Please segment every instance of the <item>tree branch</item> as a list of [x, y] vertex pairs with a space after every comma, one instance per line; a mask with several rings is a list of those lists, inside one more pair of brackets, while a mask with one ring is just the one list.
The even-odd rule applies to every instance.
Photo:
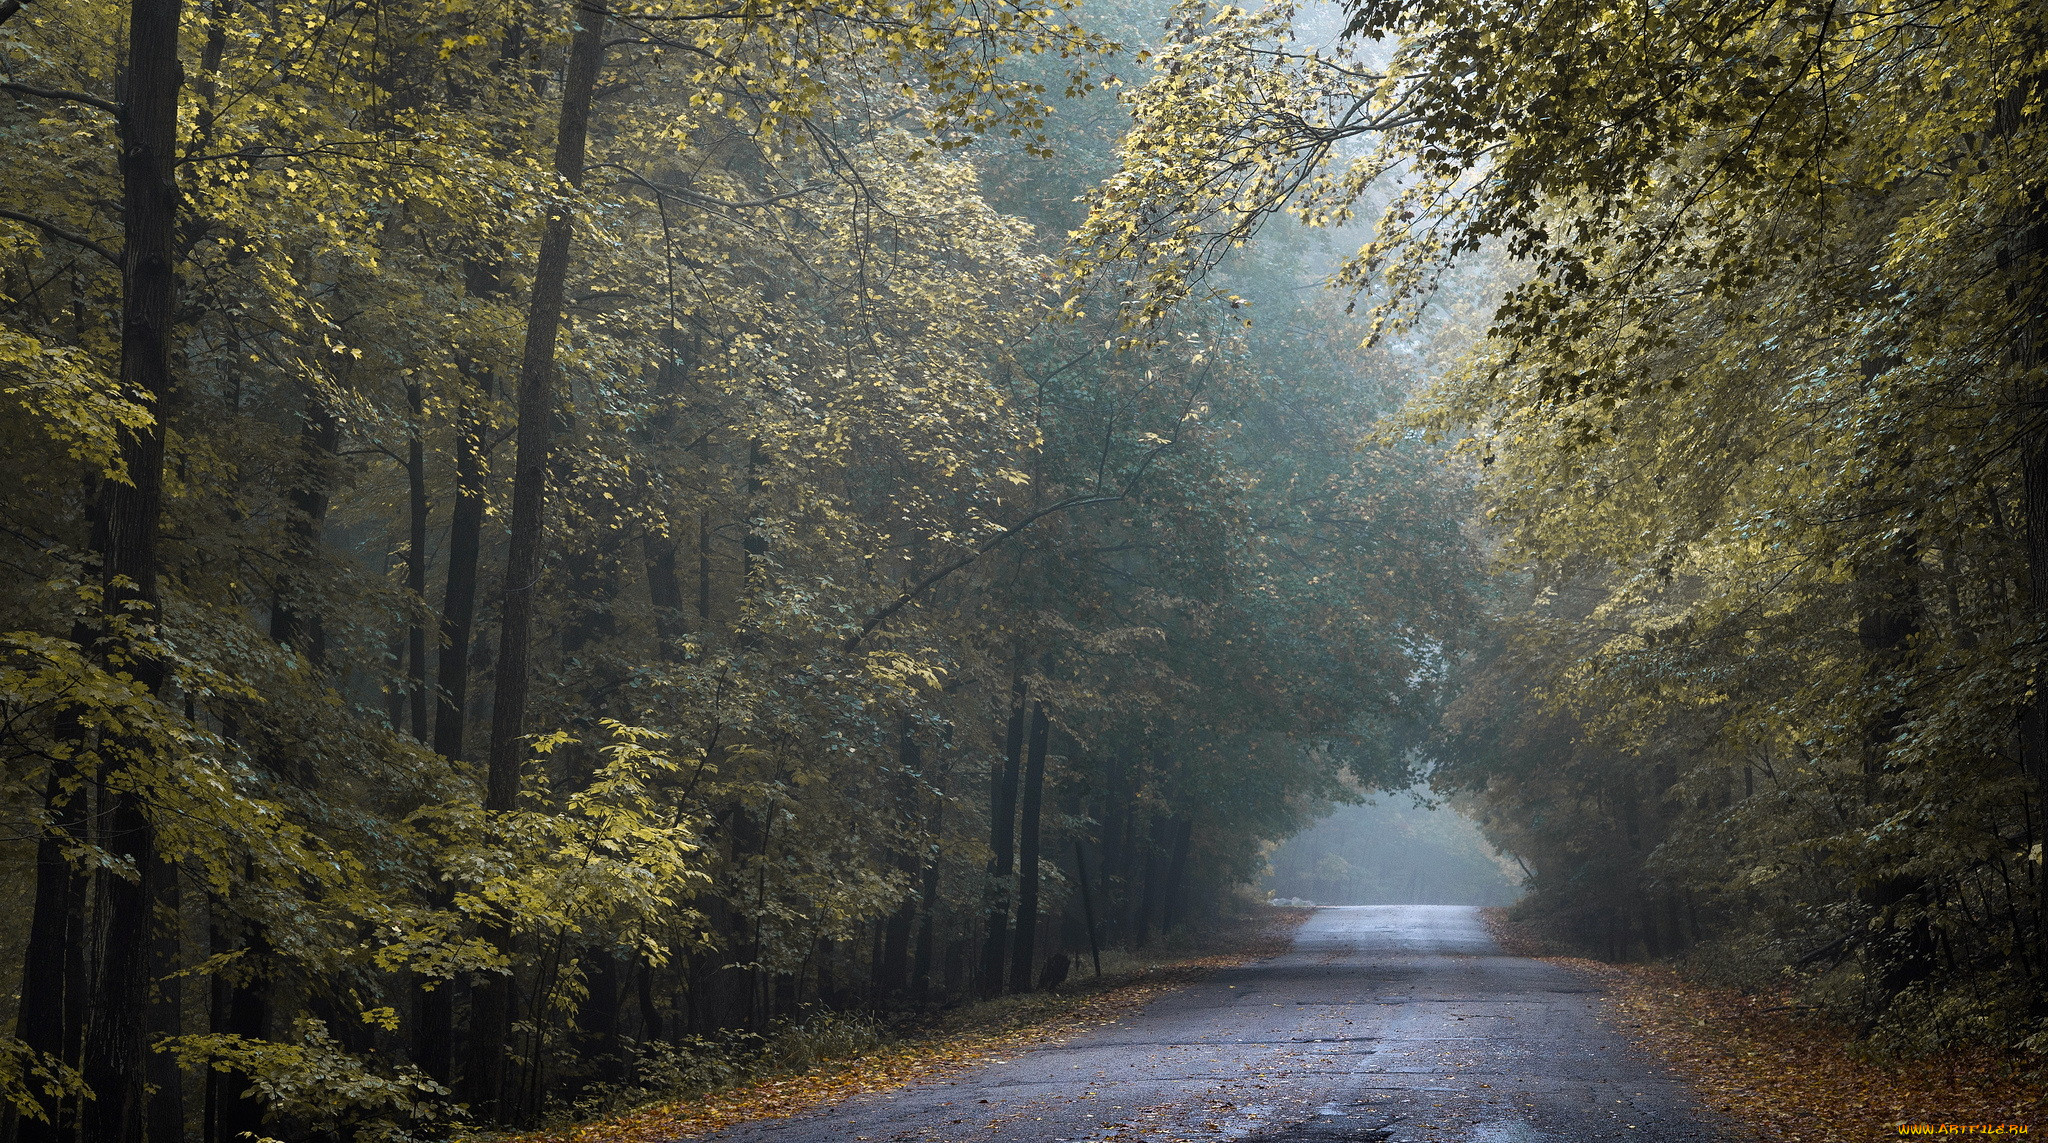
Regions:
[[[122, 110], [118, 104], [84, 92], [59, 89], [48, 89], [12, 82], [0, 82], [0, 90], [17, 94], [52, 100], [82, 103], [116, 115]], [[7, 5], [12, 5], [16, 11], [21, 6], [19, 0], [6, 0], [0, 6], [0, 22], [13, 13], [6, 11]]]
[[122, 260], [117, 254], [90, 238], [41, 219], [0, 207], [0, 217], [13, 220], [39, 229], [53, 236], [96, 253], [117, 269], [121, 268]]
[[968, 554], [929, 574], [868, 620], [859, 632], [849, 637], [841, 648], [848, 653], [884, 622], [911, 602], [921, 593], [947, 576], [969, 565], [1044, 517], [1063, 510], [1094, 504], [1120, 502], [1131, 497], [1155, 460], [1166, 451], [1177, 446], [1190, 420], [1190, 414], [1204, 386], [1199, 384], [1189, 393], [1177, 418], [1171, 436], [1153, 446], [1140, 459], [1135, 470], [1118, 494], [1074, 497], [1056, 503], [1027, 516]]
[[1061, 501], [1031, 514], [1016, 524], [1009, 527], [971, 552], [929, 574], [904, 592], [894, 601], [870, 617], [859, 632], [849, 637], [841, 649], [850, 652], [869, 634], [927, 589], [954, 572], [964, 568], [1023, 531], [1038, 520], [1056, 512], [1086, 505], [1122, 501], [1129, 495], [1127, 491], [1113, 496], [1079, 497]]

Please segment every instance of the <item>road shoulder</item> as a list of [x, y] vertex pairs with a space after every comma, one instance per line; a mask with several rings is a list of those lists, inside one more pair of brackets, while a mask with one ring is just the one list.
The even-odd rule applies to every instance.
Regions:
[[1851, 1032], [1799, 1013], [1783, 996], [1755, 995], [1697, 984], [1669, 966], [1611, 963], [1551, 955], [1532, 934], [1505, 918], [1505, 910], [1489, 909], [1484, 914], [1493, 937], [1511, 953], [1536, 957], [1591, 978], [1605, 988], [1607, 1018], [1619, 1031], [1693, 1085], [1703, 1106], [1728, 1118], [1755, 1139], [1807, 1143], [1859, 1143], [1905, 1135], [1904, 1127], [2048, 1125], [2048, 1093], [2041, 1085], [2042, 1061], [1980, 1051], [1960, 1051], [1920, 1060], [1887, 1062], [1858, 1056]]
[[1158, 957], [1127, 972], [1107, 975], [1099, 982], [1085, 977], [1055, 993], [1035, 993], [975, 1005], [941, 1015], [927, 1024], [911, 1026], [881, 1049], [797, 1073], [764, 1077], [719, 1091], [651, 1103], [625, 1114], [513, 1136], [491, 1136], [498, 1143], [666, 1143], [710, 1134], [739, 1124], [824, 1110], [847, 1099], [935, 1081], [974, 1067], [1005, 1062], [1026, 1051], [1058, 1043], [1089, 1030], [1113, 1024], [1156, 999], [1201, 980], [1214, 971], [1279, 955], [1291, 946], [1295, 931], [1315, 910], [1282, 908], [1218, 934], [1191, 949], [1162, 951]]

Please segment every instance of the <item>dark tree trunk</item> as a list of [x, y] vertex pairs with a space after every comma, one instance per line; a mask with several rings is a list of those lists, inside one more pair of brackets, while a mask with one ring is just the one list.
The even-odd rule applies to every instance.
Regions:
[[1010, 991], [1019, 993], [1030, 992], [1034, 986], [1040, 888], [1039, 868], [1040, 852], [1040, 828], [1045, 767], [1050, 727], [1044, 704], [1040, 701], [1032, 703], [1027, 758], [1021, 794], [1021, 814], [1018, 862], [1018, 898], [1015, 931], [1011, 952]]
[[990, 832], [991, 850], [984, 904], [986, 928], [980, 975], [980, 989], [984, 996], [998, 996], [1003, 990], [1009, 914], [1009, 884], [1014, 872], [1015, 816], [1025, 731], [1025, 682], [1020, 672], [1013, 680], [1011, 713], [1006, 730], [1004, 759], [993, 780], [990, 801]]
[[[407, 384], [407, 395], [413, 423], [408, 444], [407, 462], [409, 527], [405, 559], [410, 605], [416, 609], [425, 607], [428, 563], [427, 542], [429, 504], [427, 492], [424, 435], [424, 390], [416, 378]], [[417, 617], [407, 626], [409, 731], [416, 742], [429, 742], [426, 628]]]
[[[486, 492], [482, 484], [488, 403], [493, 387], [490, 372], [463, 359], [457, 363], [467, 382], [456, 413], [455, 497], [450, 516], [448, 565], [439, 624], [439, 645], [435, 674], [435, 710], [433, 750], [450, 761], [464, 758], [468, 692]], [[430, 1077], [445, 1085], [454, 1080], [455, 1032], [455, 980], [423, 979], [417, 992], [411, 1050], [414, 1063]], [[485, 296], [494, 290], [495, 276], [482, 266], [472, 264], [467, 275], [472, 295]]]
[[671, 535], [650, 531], [642, 539], [650, 602], [653, 608], [658, 645], [657, 658], [665, 663], [680, 658], [680, 646], [689, 632], [684, 616], [681, 582], [678, 571], [678, 543]]
[[586, 950], [586, 995], [579, 1012], [577, 1022], [589, 1038], [586, 1054], [599, 1060], [599, 1074], [608, 1079], [617, 1078], [621, 1065], [619, 1015], [621, 1004], [621, 975], [625, 966], [611, 950], [599, 948]]
[[1076, 881], [1083, 909], [1084, 922], [1089, 943], [1094, 976], [1098, 979], [1101, 975], [1100, 956], [1100, 944], [1093, 893], [1085, 860], [1083, 841], [1077, 836], [1074, 841]]
[[1142, 949], [1149, 943], [1151, 932], [1151, 920], [1156, 906], [1160, 882], [1158, 852], [1159, 819], [1154, 818], [1143, 844], [1142, 874], [1144, 883], [1138, 897], [1133, 926], [1133, 946]]
[[1165, 888], [1161, 926], [1162, 932], [1171, 931], [1179, 925], [1186, 867], [1191, 845], [1192, 819], [1182, 818], [1174, 823], [1171, 856]]
[[[176, 182], [176, 133], [182, 71], [178, 56], [181, 0], [132, 0], [129, 13], [128, 51], [119, 121], [124, 227], [121, 380], [155, 417], [150, 425], [122, 430], [119, 447], [129, 480], [104, 482], [103, 608], [108, 616], [132, 613], [153, 619], [158, 601], [159, 530], [162, 512], [165, 426], [176, 393], [170, 365], [176, 286], [173, 246], [179, 194]], [[139, 1143], [146, 1129], [147, 1032], [149, 910], [166, 867], [156, 853], [154, 829], [139, 791], [105, 786], [102, 849], [133, 873], [98, 875], [94, 947], [101, 950], [90, 985], [81, 1069], [95, 1096], [83, 1108], [84, 1135], [95, 1143]], [[123, 667], [152, 694], [165, 680], [164, 666], [150, 655], [131, 653]]]
[[[2020, 375], [2033, 376], [2048, 362], [2048, 284], [2044, 284], [2044, 271], [2048, 271], [2048, 186], [2036, 185], [2015, 222], [2009, 250], [1999, 251], [1999, 268], [2006, 281], [2006, 298], [2017, 310], [2012, 347]], [[2025, 549], [2032, 618], [2037, 625], [2048, 626], [2048, 386], [2036, 381], [2032, 390], [2023, 394], [2020, 445]], [[2021, 759], [2033, 781], [2035, 806], [2048, 815], [2048, 687], [2037, 680], [2030, 696], [2021, 703]], [[2020, 84], [1997, 108], [1993, 127], [2000, 135], [2012, 135], [2039, 117], [2039, 98], [2048, 87], [2048, 76], [2036, 74]], [[2035, 869], [2039, 923], [2048, 924], [2048, 878]], [[2026, 108], [2031, 101], [2037, 109], [2029, 114]], [[2048, 940], [2036, 944], [2048, 949]]]
[[640, 1039], [644, 1044], [662, 1040], [664, 1036], [664, 1027], [654, 994], [654, 967], [642, 958], [634, 964], [634, 978], [636, 998], [640, 1017]]
[[[181, 954], [182, 904], [177, 866], [167, 862], [157, 862], [157, 873], [149, 879], [147, 889], [155, 921], [151, 927], [146, 972], [154, 987], [147, 1014], [147, 1037], [151, 1045], [183, 1034], [182, 978], [176, 975], [183, 966]], [[147, 1067], [149, 1090], [146, 1108], [146, 1132], [151, 1143], [182, 1143], [186, 1135], [183, 1079], [175, 1056], [167, 1052], [150, 1051]]]
[[[924, 867], [921, 891], [921, 904], [911, 976], [912, 996], [918, 1004], [926, 1004], [931, 1000], [936, 942], [936, 921], [940, 903], [941, 871], [939, 846], [936, 842], [932, 845]], [[934, 838], [943, 837], [944, 800], [940, 798], [934, 810], [931, 826]]]
[[[548, 219], [537, 259], [518, 389], [513, 492], [489, 749], [487, 808], [503, 811], [516, 807], [526, 703], [531, 682], [529, 667], [534, 606], [542, 565], [546, 488], [556, 407], [556, 351], [562, 320], [574, 224], [565, 212]], [[573, 187], [581, 187], [592, 98], [603, 47], [604, 11], [579, 3], [579, 25], [572, 42], [565, 81], [555, 162], [556, 171]]]
[[[486, 776], [486, 809], [503, 813], [516, 808], [529, 686], [534, 603], [542, 570], [546, 489], [556, 403], [556, 349], [563, 315], [573, 224], [566, 211], [548, 219], [536, 261], [518, 389], [513, 491]], [[572, 189], [582, 186], [593, 95], [603, 53], [606, 12], [586, 0], [575, 5], [577, 22], [566, 67], [554, 167]], [[505, 1114], [509, 1080], [505, 1050], [513, 1024], [516, 991], [505, 976], [487, 973], [472, 990], [471, 1055], [466, 1094], [473, 1110], [489, 1120]], [[510, 932], [501, 926], [489, 935], [502, 946], [510, 944]]]
[[697, 591], [696, 606], [700, 624], [708, 624], [712, 611], [711, 587], [712, 575], [712, 560], [711, 551], [712, 529], [710, 514], [706, 512], [698, 514], [697, 563]]
[[295, 602], [304, 576], [317, 560], [319, 541], [330, 501], [328, 486], [339, 437], [338, 424], [315, 395], [309, 395], [300, 441], [302, 471], [289, 497], [294, 511], [287, 530], [291, 543], [274, 597], [269, 632], [273, 642], [289, 647], [315, 666], [325, 661], [325, 626], [321, 615], [302, 613]]
[[[268, 988], [261, 977], [270, 948], [258, 928], [239, 936], [230, 930], [240, 924], [224, 911], [217, 911], [212, 940], [214, 955], [238, 953], [233, 980], [214, 977], [212, 1030], [249, 1039], [263, 1039], [269, 1036]], [[254, 1079], [248, 1073], [217, 1071], [208, 1072], [206, 1085], [205, 1136], [209, 1143], [233, 1143], [262, 1134], [263, 1106], [260, 1100], [246, 1094]]]
[[1127, 894], [1120, 892], [1118, 887], [1124, 883], [1127, 861], [1126, 839], [1131, 799], [1124, 788], [1122, 763], [1117, 755], [1112, 754], [1106, 761], [1106, 794], [1100, 829], [1101, 842], [1098, 867], [1101, 889], [1102, 918], [1105, 924], [1107, 941], [1115, 945], [1122, 945], [1125, 933], [1123, 919], [1128, 912]]
[[[36, 848], [36, 891], [24, 961], [16, 1034], [23, 1045], [45, 1059], [76, 1066], [82, 1030], [78, 1025], [76, 995], [85, 982], [73, 971], [72, 955], [80, 951], [88, 881], [72, 866], [64, 851], [80, 837], [87, 820], [84, 791], [65, 789], [76, 773], [70, 765], [52, 761], [46, 781], [45, 805], [50, 816]], [[61, 1137], [60, 1125], [72, 1109], [36, 1089], [44, 1118], [21, 1117], [14, 1127], [18, 1143], [52, 1143]]]
[[[917, 897], [906, 896], [884, 926], [881, 955], [876, 976], [877, 993], [884, 999], [899, 1001], [908, 987], [910, 974], [910, 945], [917, 912]], [[917, 771], [921, 761], [921, 754], [907, 715], [900, 726], [898, 767], [899, 811], [907, 822], [916, 821], [920, 802]], [[914, 877], [923, 865], [915, 851], [905, 850], [897, 855], [896, 863], [900, 871]]]
[[435, 676], [437, 699], [433, 745], [436, 753], [455, 761], [464, 757], [469, 676], [486, 496], [482, 481], [487, 418], [484, 408], [490, 398], [491, 382], [488, 371], [477, 371], [478, 388], [465, 393], [458, 411], [458, 439], [455, 460], [456, 490], [449, 526], [449, 554], [440, 624], [440, 644]]

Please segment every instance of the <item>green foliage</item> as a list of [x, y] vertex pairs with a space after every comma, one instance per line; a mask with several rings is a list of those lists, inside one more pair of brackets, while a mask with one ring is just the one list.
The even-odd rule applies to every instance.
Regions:
[[2043, 481], [2043, 86], [2048, 38], [2038, 6], [1732, 4], [1711, 0], [1621, 10], [1572, 0], [1363, 0], [1334, 48], [1304, 47], [1291, 9], [1184, 6], [1152, 79], [1125, 97], [1137, 121], [1080, 234], [1074, 269], [1102, 284], [1131, 324], [1157, 323], [1266, 218], [1287, 210], [1315, 224], [1377, 214], [1376, 230], [1336, 279], [1370, 295], [1382, 337], [1415, 322], [1460, 257], [1504, 262], [1487, 343], [1406, 413], [1403, 429], [1457, 442], [1472, 464], [1503, 574], [1497, 645], [1480, 657], [1433, 748], [1439, 787], [1473, 791], [1495, 838], [1535, 868], [1524, 911], [1601, 956], [1674, 954], [1702, 942], [1701, 961], [1749, 982], [1790, 974], [1887, 1045], [1918, 1051], [1976, 1039], [2039, 1047], [2042, 902], [2043, 749], [2038, 684], [2048, 530]]
[[[122, 123], [114, 113], [126, 18], [99, 0], [49, 0], [5, 15], [0, 241], [0, 756], [17, 857], [38, 869], [6, 1096], [68, 1140], [88, 1130], [76, 1058], [108, 1010], [98, 926], [139, 908], [151, 994], [131, 1068], [151, 1085], [150, 1112], [205, 1134], [421, 1139], [653, 1090], [710, 1085], [702, 1045], [758, 1037], [776, 1067], [871, 1036], [874, 1011], [952, 1002], [984, 988], [975, 953], [1010, 884], [990, 874], [990, 784], [1017, 683], [1052, 711], [1039, 956], [1080, 947], [1077, 862], [1086, 854], [1110, 936], [1134, 945], [1256, 872], [1262, 846], [1362, 783], [1401, 782], [1442, 697], [1441, 663], [1472, 618], [1465, 490], [1420, 442], [1364, 447], [1414, 370], [1400, 356], [1359, 351], [1325, 308], [1297, 301], [1302, 267], [1240, 270], [1239, 292], [1284, 320], [1247, 332], [1232, 308], [1185, 306], [1144, 339], [1124, 338], [1109, 311], [1070, 320], [1051, 256], [1073, 186], [1108, 163], [1110, 39], [1073, 4], [632, 5], [611, 10], [583, 185], [556, 177], [561, 70], [581, 7], [489, 0], [372, 11], [348, 4], [187, 5], [183, 12], [172, 387], [155, 403], [123, 390]], [[512, 808], [487, 808], [481, 759], [506, 563], [514, 402], [540, 238], [552, 217], [574, 223], [520, 779]], [[135, 483], [141, 440], [164, 445], [153, 602], [124, 604], [140, 585], [107, 576], [110, 489]], [[483, 1042], [490, 997], [507, 995], [505, 1042]], [[1137, 7], [1102, 14], [1118, 38], [1152, 23]], [[1059, 142], [1072, 163], [1036, 165]]]

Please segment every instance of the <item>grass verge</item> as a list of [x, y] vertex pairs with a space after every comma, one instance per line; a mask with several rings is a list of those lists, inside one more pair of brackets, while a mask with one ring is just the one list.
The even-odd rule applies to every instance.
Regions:
[[1268, 958], [1289, 948], [1294, 931], [1314, 910], [1277, 908], [1238, 924], [1209, 931], [1196, 939], [1158, 949], [1153, 955], [1105, 957], [1103, 977], [1093, 978], [1085, 958], [1078, 960], [1073, 978], [1057, 992], [1024, 994], [963, 1006], [897, 1029], [881, 1043], [854, 1056], [823, 1061], [807, 1069], [759, 1075], [719, 1090], [653, 1102], [621, 1115], [505, 1138], [500, 1143], [656, 1143], [702, 1135], [746, 1121], [784, 1117], [829, 1106], [848, 1098], [933, 1080], [974, 1066], [1005, 1061], [1017, 1054], [1111, 1023], [1162, 994], [1196, 981], [1216, 969]]
[[1504, 909], [1487, 909], [1485, 918], [1494, 937], [1510, 953], [1544, 959], [1590, 976], [1606, 987], [1615, 1026], [1693, 1084], [1703, 1104], [1747, 1130], [1753, 1138], [1778, 1143], [1856, 1143], [1913, 1136], [1906, 1128], [1948, 1125], [1947, 1134], [1989, 1134], [1953, 1130], [1963, 1126], [2032, 1125], [2035, 1134], [2048, 1130], [2048, 1091], [2042, 1090], [2039, 1060], [1981, 1050], [1953, 1052], [1906, 1062], [1883, 1061], [1858, 1055], [1851, 1031], [1799, 1013], [1785, 997], [1699, 985], [1668, 966], [1619, 964], [1551, 955], [1538, 938], [1506, 917]]

